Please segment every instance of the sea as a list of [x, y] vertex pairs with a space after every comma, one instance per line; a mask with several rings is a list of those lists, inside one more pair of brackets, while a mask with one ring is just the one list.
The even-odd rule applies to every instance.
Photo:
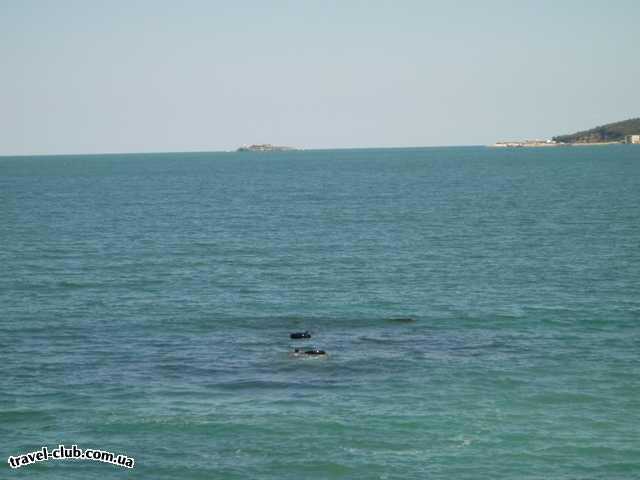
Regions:
[[[500, 149], [476, 147], [1, 157], [0, 162], [0, 449], [2, 479], [300, 480], [305, 479], [640, 479], [640, 146], [613, 146]], [[85, 459], [57, 459], [11, 468], [8, 459], [59, 445], [105, 451], [135, 460], [133, 468]], [[326, 356], [291, 356], [293, 348], [325, 350]], [[311, 340], [291, 340], [296, 331], [310, 331]]]

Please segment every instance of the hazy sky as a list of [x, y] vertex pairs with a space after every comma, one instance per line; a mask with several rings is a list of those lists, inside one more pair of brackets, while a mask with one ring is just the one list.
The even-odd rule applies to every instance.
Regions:
[[293, 1], [289, 2], [185, 0], [67, 1], [0, 0], [0, 155], [15, 154], [226, 150], [248, 143], [271, 143], [310, 148], [484, 144], [500, 139], [548, 137], [640, 115], [640, 1], [487, 1]]

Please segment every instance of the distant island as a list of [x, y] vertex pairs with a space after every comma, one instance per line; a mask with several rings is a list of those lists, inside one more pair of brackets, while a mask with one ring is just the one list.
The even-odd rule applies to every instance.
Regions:
[[567, 135], [556, 136], [549, 140], [533, 140], [501, 141], [491, 145], [494, 147], [541, 147], [564, 146], [597, 145], [602, 145], [622, 143], [633, 144], [640, 144], [640, 117], [628, 120], [612, 123]]
[[260, 152], [281, 151], [289, 151], [296, 150], [295, 148], [286, 146], [279, 146], [268, 144], [255, 144], [247, 146], [242, 146], [235, 151], [240, 152]]

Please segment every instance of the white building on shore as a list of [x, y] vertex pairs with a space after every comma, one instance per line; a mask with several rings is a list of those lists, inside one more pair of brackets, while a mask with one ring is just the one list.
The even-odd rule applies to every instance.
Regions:
[[625, 136], [625, 143], [630, 144], [640, 144], [640, 134], [636, 135], [629, 135]]

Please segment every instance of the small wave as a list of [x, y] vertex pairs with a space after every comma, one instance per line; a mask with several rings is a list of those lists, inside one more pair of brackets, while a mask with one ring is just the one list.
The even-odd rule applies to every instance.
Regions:
[[384, 344], [403, 344], [409, 342], [407, 341], [416, 338], [414, 337], [376, 337], [362, 336], [357, 339], [365, 343]]
[[249, 380], [240, 380], [242, 381], [220, 382], [215, 384], [215, 386], [221, 388], [229, 390], [261, 389], [285, 389], [297, 384], [294, 382], [270, 381]]
[[386, 322], [391, 323], [401, 324], [416, 323], [416, 319], [409, 317], [399, 317], [395, 318], [385, 318]]
[[104, 287], [104, 284], [96, 283], [87, 283], [68, 281], [65, 280], [57, 282], [56, 286], [61, 288], [70, 289], [96, 288]]
[[7, 425], [11, 423], [18, 422], [20, 423], [25, 422], [29, 423], [32, 422], [36, 422], [41, 423], [48, 420], [52, 420], [56, 417], [48, 412], [40, 410], [18, 410], [10, 411], [0, 411], [0, 423]]

